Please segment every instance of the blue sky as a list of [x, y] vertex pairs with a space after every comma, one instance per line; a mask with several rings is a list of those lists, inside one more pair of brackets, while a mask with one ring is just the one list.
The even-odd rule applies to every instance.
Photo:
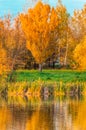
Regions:
[[[0, 0], [0, 17], [3, 17], [4, 15], [9, 13], [13, 15], [14, 16], [16, 16], [18, 13], [23, 11], [26, 7], [28, 4], [28, 6], [32, 4], [30, 0]], [[74, 9], [79, 9], [83, 8], [83, 5], [86, 4], [86, 0], [62, 0], [62, 2], [67, 8], [68, 11], [72, 16]], [[45, 0], [43, 1], [48, 1], [49, 4], [53, 6], [55, 6], [57, 4], [57, 0]]]

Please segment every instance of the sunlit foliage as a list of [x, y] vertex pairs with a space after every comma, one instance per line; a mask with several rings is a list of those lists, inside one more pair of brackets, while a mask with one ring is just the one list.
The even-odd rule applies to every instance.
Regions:
[[41, 64], [46, 61], [46, 59], [54, 53], [55, 47], [56, 43], [55, 45], [57, 38], [56, 40], [55, 30], [58, 25], [59, 21], [57, 14], [54, 8], [52, 8], [48, 5], [41, 3], [43, 2], [38, 2], [34, 8], [28, 10], [27, 14], [21, 14], [20, 17], [22, 25], [23, 30], [26, 36], [27, 42], [27, 47], [32, 53], [32, 54], [35, 58], [38, 63]]
[[79, 68], [84, 69], [86, 69], [86, 35], [85, 37], [80, 44], [77, 45], [74, 51], [74, 58], [76, 62], [77, 63]]
[[8, 68], [7, 61], [7, 57], [6, 52], [2, 47], [0, 44], [0, 54], [1, 52], [0, 57], [0, 75], [1, 75], [5, 72], [7, 72], [9, 67]]
[[46, 2], [38, 1], [39, 2], [33, 0], [32, 4], [33, 3], [37, 2], [36, 3], [35, 6], [33, 5], [33, 7], [29, 8], [27, 12], [24, 12], [13, 19], [13, 17], [9, 15], [3, 18], [5, 19], [0, 19], [0, 53], [1, 51], [0, 60], [0, 75], [5, 72], [9, 72], [10, 70], [10, 76], [12, 76], [12, 74], [16, 69], [23, 68], [31, 68], [37, 68], [39, 63], [39, 67], [41, 71], [42, 69], [43, 64], [44, 65], [48, 67], [56, 65], [58, 67], [60, 64], [60, 67], [66, 67], [77, 68], [86, 69], [86, 57], [85, 53], [86, 33], [86, 5], [84, 5], [83, 9], [79, 10], [75, 10], [73, 16], [70, 16], [70, 15], [67, 11], [66, 7], [62, 4], [61, 0], [59, 0], [57, 5], [56, 8], [51, 6], [47, 4], [44, 3]]

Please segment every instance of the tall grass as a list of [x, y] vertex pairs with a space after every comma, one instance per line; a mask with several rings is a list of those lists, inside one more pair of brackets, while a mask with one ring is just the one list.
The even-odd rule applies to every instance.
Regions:
[[55, 96], [60, 95], [70, 95], [81, 94], [85, 94], [86, 92], [86, 82], [72, 82], [66, 83], [61, 81], [59, 82], [47, 82], [43, 81], [41, 79], [31, 82], [24, 82], [26, 81], [22, 82], [10, 83], [8, 85], [8, 95], [12, 96], [15, 95], [20, 95], [29, 96], [29, 97], [31, 96], [36, 97], [34, 96], [39, 96], [37, 97], [48, 95], [48, 96], [51, 95]]

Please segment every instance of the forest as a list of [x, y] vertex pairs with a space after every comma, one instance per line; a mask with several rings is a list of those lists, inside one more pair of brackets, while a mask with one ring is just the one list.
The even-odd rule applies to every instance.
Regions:
[[73, 16], [71, 16], [68, 12], [66, 8], [62, 3], [61, 1], [58, 1], [56, 8], [44, 3], [40, 0], [34, 7], [27, 9], [29, 10], [20, 14], [14, 18], [9, 14], [3, 18], [0, 18], [0, 53], [1, 51], [0, 58], [0, 75], [2, 76], [3, 74], [8, 75], [12, 78], [12, 74], [17, 70], [22, 69], [38, 69], [39, 67], [39, 71], [42, 71], [42, 68], [46, 69], [50, 69], [54, 68], [59, 69], [74, 69], [85, 70], [86, 68], [86, 5], [84, 5], [83, 9], [74, 11]]
[[[63, 4], [61, 0], [58, 0], [57, 5], [53, 7], [49, 2], [50, 0], [26, 0], [33, 3], [33, 6], [27, 7], [20, 13], [15, 16], [10, 14], [0, 17], [0, 130], [86, 130], [86, 119], [85, 115], [86, 111], [86, 4], [84, 4], [83, 8], [74, 10], [73, 14], [68, 12], [68, 8]], [[24, 0], [17, 0], [17, 2], [9, 0], [9, 1], [0, 0], [0, 6], [3, 2], [3, 11], [9, 4], [9, 8], [13, 8], [14, 12]], [[83, 2], [80, 0], [70, 0], [80, 5]], [[11, 7], [11, 1], [15, 8]], [[68, 4], [68, 0], [64, 0], [67, 4]], [[3, 13], [0, 13], [0, 16], [4, 14], [4, 10]], [[74, 4], [74, 8], [78, 8]], [[14, 3], [17, 3], [17, 8]], [[70, 4], [69, 7], [72, 11]], [[54, 0], [51, 0], [53, 4]], [[2, 10], [0, 7], [0, 11]]]

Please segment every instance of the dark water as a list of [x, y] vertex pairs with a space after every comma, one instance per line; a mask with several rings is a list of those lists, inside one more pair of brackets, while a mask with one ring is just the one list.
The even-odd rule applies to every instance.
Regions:
[[55, 99], [51, 98], [42, 99], [38, 98], [14, 97], [10, 97], [9, 99], [5, 98], [0, 98], [0, 130], [86, 130], [86, 98], [84, 97], [58, 97]]

